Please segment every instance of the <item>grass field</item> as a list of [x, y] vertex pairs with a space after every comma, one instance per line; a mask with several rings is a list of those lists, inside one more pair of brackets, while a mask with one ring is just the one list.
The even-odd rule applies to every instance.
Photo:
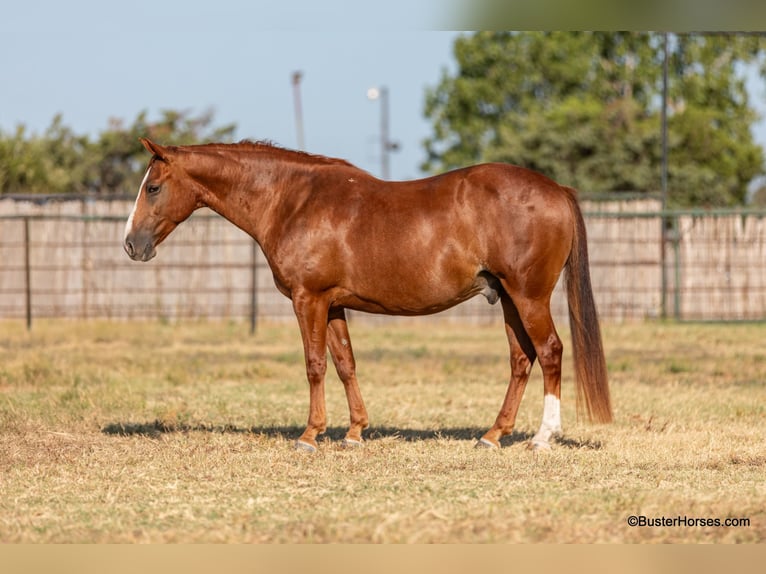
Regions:
[[[340, 449], [348, 416], [341, 384], [329, 371], [327, 391], [329, 430], [314, 456], [291, 448], [307, 419], [308, 393], [297, 326], [265, 326], [251, 338], [244, 323], [187, 323], [183, 324], [38, 321], [30, 334], [18, 322], [0, 322], [0, 542], [762, 542], [766, 540], [766, 325], [685, 325], [654, 323], [606, 326], [604, 334], [617, 422], [603, 427], [576, 421], [568, 336], [565, 351], [562, 411], [564, 435], [549, 453], [533, 454], [524, 445], [538, 427], [542, 411], [542, 376], [535, 366], [514, 432], [496, 452], [472, 448], [476, 439], [492, 424], [503, 397], [509, 373], [503, 327], [351, 325], [362, 391], [372, 420], [363, 449]], [[672, 519], [686, 516], [686, 523], [631, 527], [627, 521], [631, 515]], [[748, 518], [749, 526], [725, 526], [725, 518]], [[722, 520], [720, 527], [691, 524], [697, 518]]]

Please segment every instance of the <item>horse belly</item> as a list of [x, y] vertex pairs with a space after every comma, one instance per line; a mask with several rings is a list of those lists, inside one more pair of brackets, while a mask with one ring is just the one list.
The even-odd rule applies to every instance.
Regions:
[[415, 316], [438, 313], [455, 306], [479, 294], [483, 294], [492, 302], [497, 301], [498, 295], [478, 270], [466, 273], [453, 269], [451, 273], [438, 273], [413, 269], [408, 272], [406, 266], [401, 266], [395, 271], [391, 270], [387, 273], [379, 275], [374, 273], [366, 274], [362, 280], [348, 286], [343, 297], [337, 300], [342, 306], [356, 310], [374, 313]]
[[366, 297], [356, 294], [351, 293], [337, 299], [335, 305], [350, 309], [369, 313], [405, 316], [415, 316], [433, 314], [449, 309], [470, 298], [475, 294], [447, 298], [410, 297], [399, 296], [395, 298], [373, 297]]

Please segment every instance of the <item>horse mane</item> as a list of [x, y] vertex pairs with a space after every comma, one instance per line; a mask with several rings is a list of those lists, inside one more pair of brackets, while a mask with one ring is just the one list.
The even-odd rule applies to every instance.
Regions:
[[235, 143], [216, 143], [204, 144], [197, 146], [192, 146], [202, 150], [207, 149], [217, 151], [239, 151], [259, 153], [269, 153], [282, 159], [285, 159], [305, 164], [338, 165], [359, 169], [349, 162], [343, 159], [335, 158], [282, 147], [270, 140], [261, 140], [253, 141], [246, 138]]

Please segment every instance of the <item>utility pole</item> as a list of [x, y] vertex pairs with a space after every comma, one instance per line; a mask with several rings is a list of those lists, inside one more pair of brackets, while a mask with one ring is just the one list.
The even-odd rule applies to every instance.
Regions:
[[390, 180], [390, 159], [389, 155], [391, 151], [397, 151], [400, 147], [398, 142], [391, 141], [389, 135], [389, 114], [388, 91], [387, 87], [383, 86], [381, 87], [372, 87], [368, 89], [367, 94], [369, 100], [374, 101], [379, 99], [381, 103], [380, 138], [381, 152], [381, 178], [385, 180]]
[[[663, 39], [662, 99], [661, 114], [661, 206], [662, 213], [661, 222], [661, 251], [660, 255], [661, 273], [661, 318], [667, 318], [668, 312], [667, 304], [668, 288], [667, 249], [669, 220], [667, 216], [667, 176], [668, 164], [667, 157], [668, 153], [667, 130], [668, 84], [668, 32], [663, 32]], [[676, 284], [675, 289], [679, 289]]]
[[668, 167], [668, 132], [667, 119], [668, 97], [668, 49], [668, 32], [663, 32], [663, 67], [661, 125], [662, 156], [661, 161], [661, 178], [662, 208], [664, 211], [667, 207], [667, 189]]
[[292, 81], [294, 97], [294, 106], [298, 148], [301, 150], [305, 150], [304, 132], [302, 108], [301, 101], [300, 84], [303, 74], [301, 71], [295, 71], [292, 75]]

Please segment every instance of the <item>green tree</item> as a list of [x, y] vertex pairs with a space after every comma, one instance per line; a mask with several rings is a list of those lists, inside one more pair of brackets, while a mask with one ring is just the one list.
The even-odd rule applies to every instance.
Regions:
[[87, 186], [91, 191], [105, 193], [134, 192], [140, 183], [147, 161], [146, 152], [139, 141], [139, 137], [148, 137], [165, 145], [189, 145], [213, 141], [230, 141], [236, 128], [234, 124], [216, 127], [212, 125], [214, 116], [211, 110], [194, 117], [188, 113], [171, 110], [164, 110], [159, 120], [153, 122], [147, 121], [147, 111], [140, 112], [131, 125], [125, 128], [121, 120], [111, 118], [108, 129], [102, 132], [93, 146], [94, 157]]
[[28, 134], [25, 126], [19, 125], [13, 134], [0, 134], [0, 194], [47, 193], [134, 193], [140, 182], [147, 160], [147, 155], [138, 138], [149, 137], [170, 145], [192, 144], [210, 141], [230, 141], [236, 128], [234, 124], [217, 127], [213, 125], [213, 113], [209, 111], [196, 116], [186, 112], [165, 110], [157, 121], [148, 121], [146, 112], [141, 112], [127, 128], [121, 120], [112, 119], [106, 129], [93, 141], [86, 135], [78, 135], [65, 125], [61, 115], [57, 115], [42, 135]]
[[42, 136], [28, 135], [24, 126], [18, 126], [15, 132], [9, 136], [0, 135], [0, 190], [4, 193], [57, 193], [67, 191], [81, 192], [85, 190], [84, 184], [86, 169], [82, 159], [88, 148], [87, 137], [77, 136], [63, 124], [61, 115], [57, 115]]
[[[438, 86], [427, 91], [425, 113], [433, 123], [433, 135], [424, 142], [428, 157], [423, 167], [432, 172], [484, 161], [503, 161], [529, 167], [585, 191], [657, 191], [660, 187], [660, 103], [663, 48], [661, 35], [645, 33], [502, 33], [482, 32], [457, 39], [454, 48], [458, 69], [454, 76], [444, 72]], [[753, 37], [684, 35], [672, 37], [671, 49], [669, 188], [671, 204], [729, 205], [744, 202], [747, 184], [763, 170], [763, 151], [754, 142], [749, 128], [755, 118], [744, 88], [741, 66], [764, 54], [760, 40]]]
[[742, 64], [756, 61], [764, 52], [764, 45], [758, 37], [729, 35], [698, 35], [690, 34], [674, 37], [670, 62], [671, 79], [669, 130], [670, 147], [669, 158], [669, 191], [678, 203], [696, 205], [732, 205], [745, 203], [749, 183], [764, 172], [763, 150], [753, 139], [750, 127], [757, 120], [757, 113], [751, 108], [741, 68]]
[[760, 185], [752, 194], [751, 204], [756, 207], [762, 208], [766, 208], [766, 185]]

